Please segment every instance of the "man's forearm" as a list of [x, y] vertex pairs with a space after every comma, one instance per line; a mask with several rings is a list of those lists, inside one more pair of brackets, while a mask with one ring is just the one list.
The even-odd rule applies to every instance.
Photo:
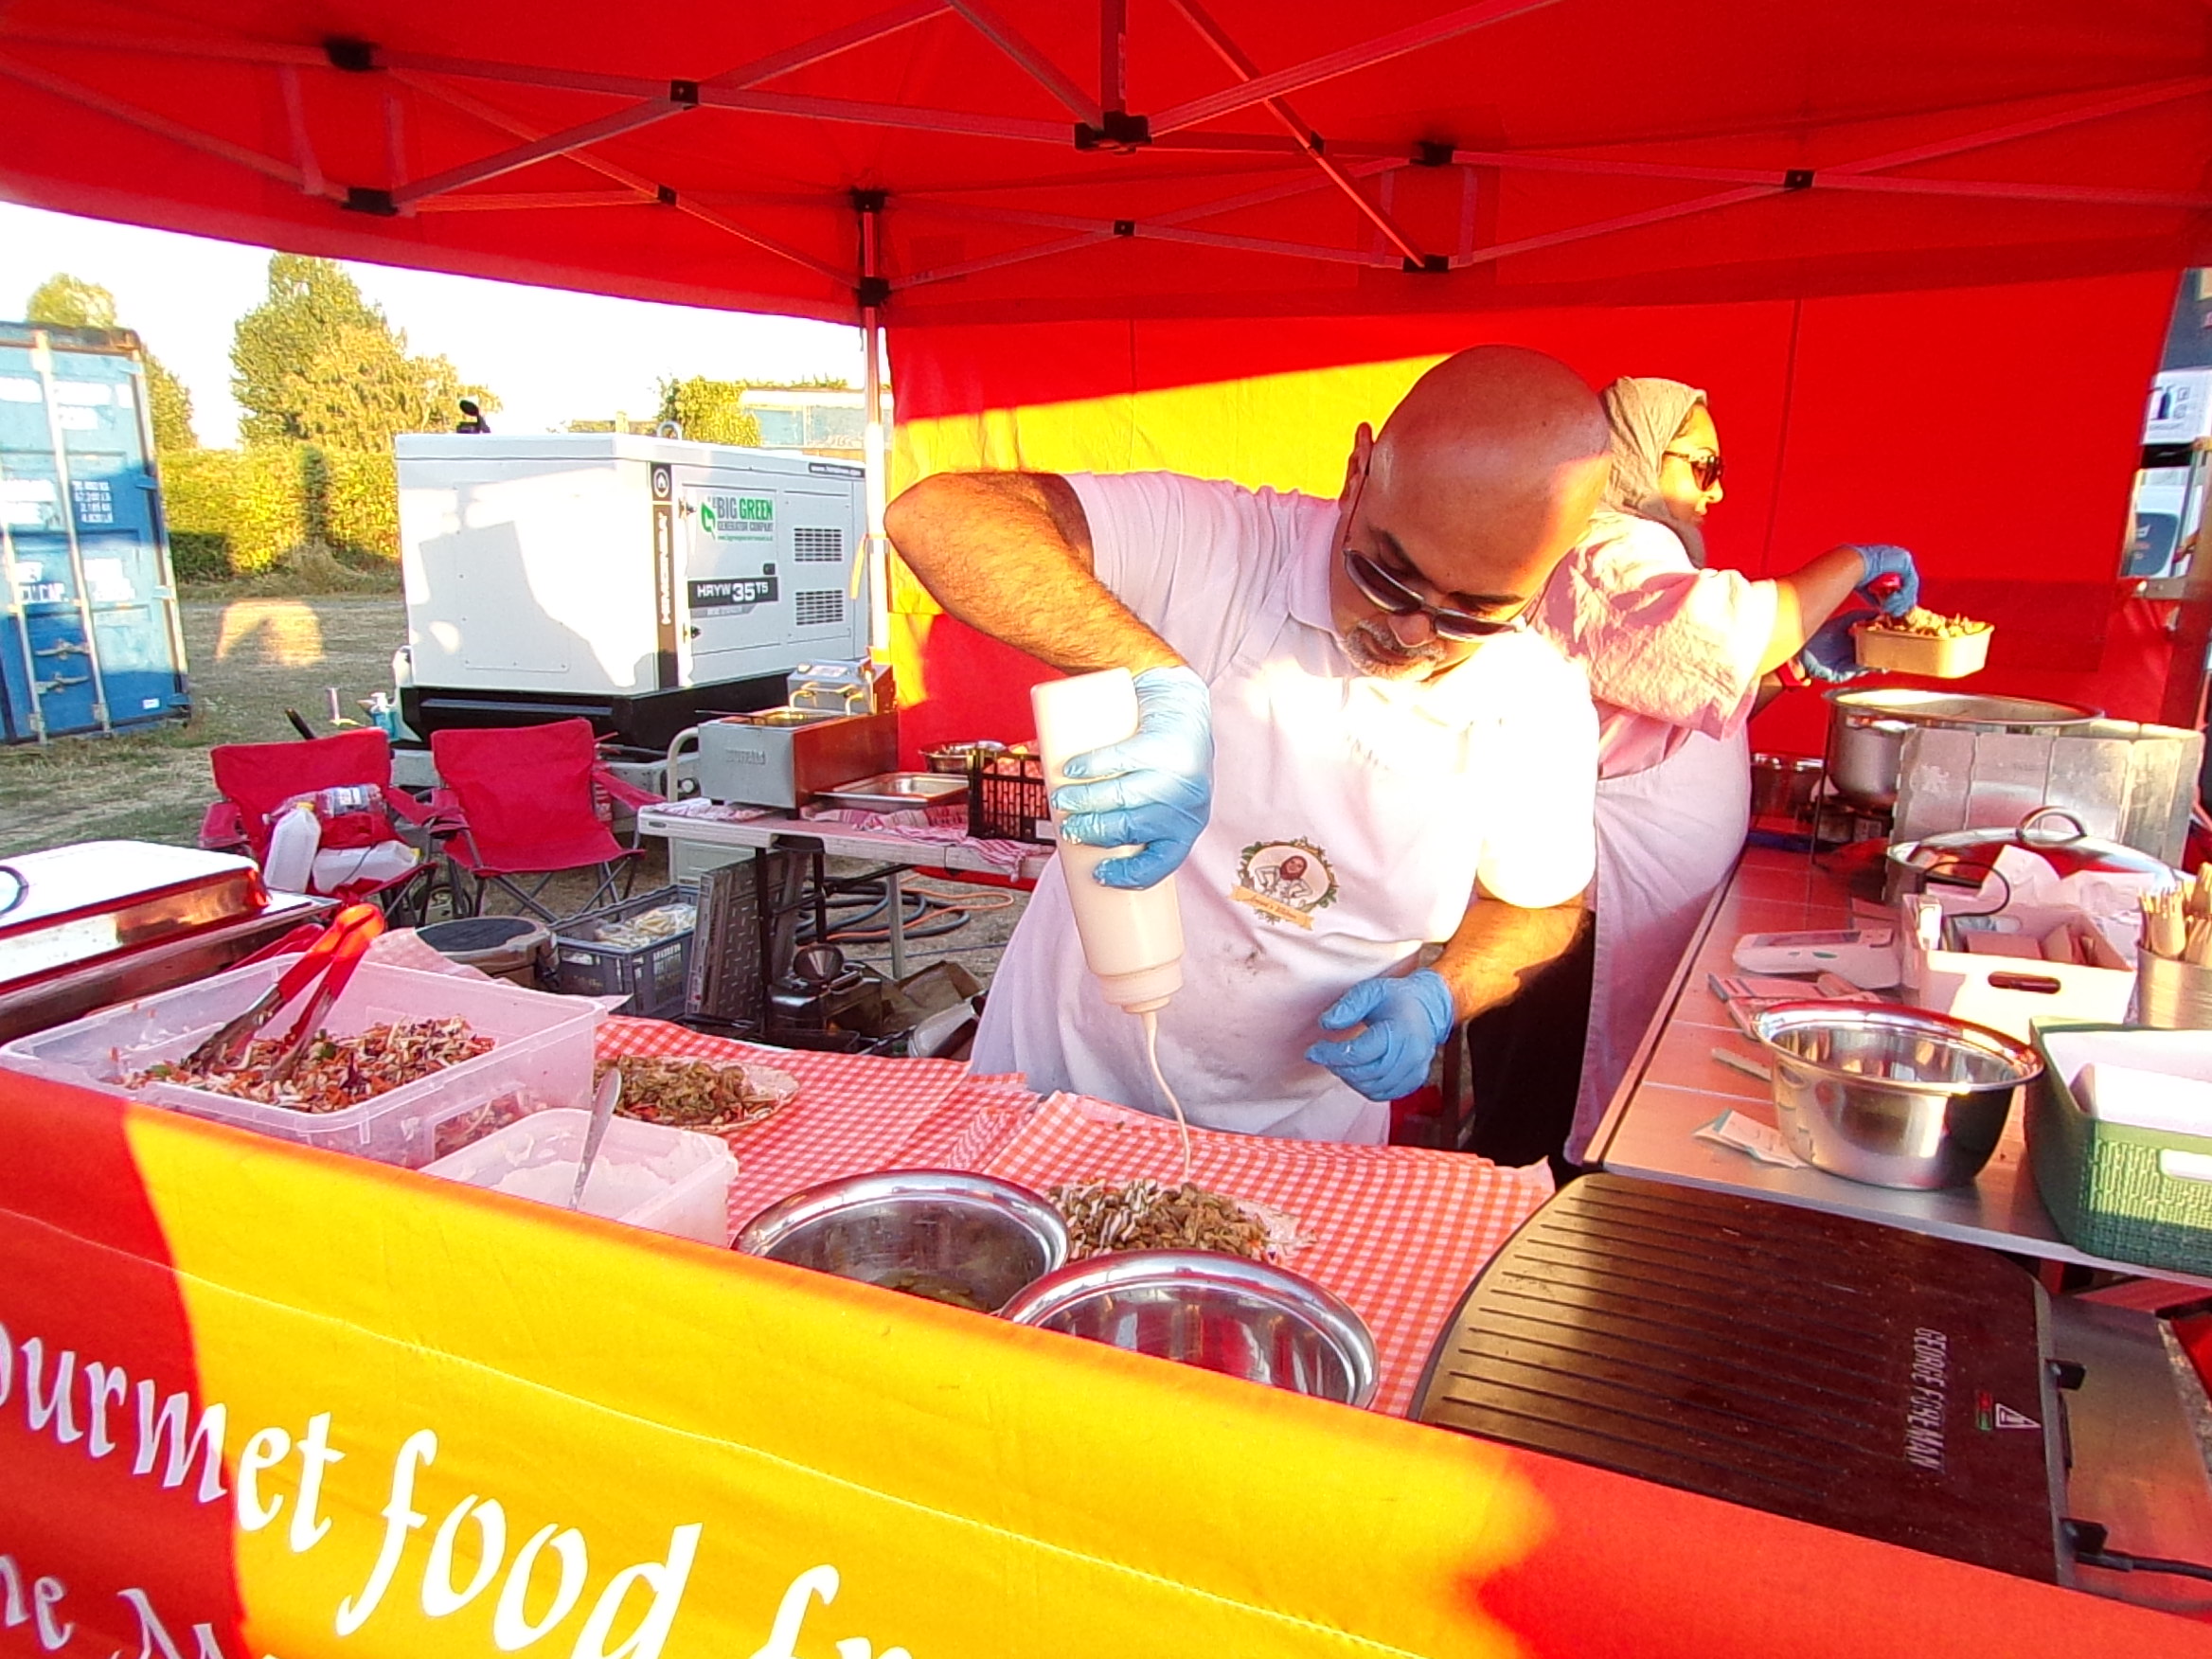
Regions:
[[1075, 673], [1122, 666], [1135, 671], [1181, 663], [1181, 657], [1122, 605], [1093, 573], [1087, 525], [1071, 487], [1056, 476], [1009, 473], [944, 473], [923, 480], [901, 495], [886, 511], [886, 528], [894, 546], [930, 593], [950, 615], [1059, 669]]
[[1463, 1021], [1512, 999], [1537, 970], [1566, 953], [1587, 915], [1581, 898], [1544, 909], [1524, 909], [1494, 899], [1477, 898], [1432, 967], [1451, 989], [1456, 1016]]

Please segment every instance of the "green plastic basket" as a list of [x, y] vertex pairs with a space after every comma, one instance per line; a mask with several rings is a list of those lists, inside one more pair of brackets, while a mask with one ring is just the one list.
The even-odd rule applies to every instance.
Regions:
[[[2212, 1275], [2212, 1181], [2171, 1175], [2162, 1167], [2162, 1154], [2172, 1152], [2203, 1156], [2212, 1168], [2212, 1138], [2101, 1122], [2081, 1108], [2044, 1044], [2050, 1035], [2134, 1030], [2117, 1025], [2036, 1023], [2032, 1041], [2045, 1066], [2029, 1087], [2025, 1137], [2036, 1184], [2059, 1231], [2079, 1250], [2114, 1260]], [[2143, 1031], [2167, 1052], [2185, 1033]], [[2201, 1033], [2208, 1047], [2212, 1047], [2212, 1033]]]

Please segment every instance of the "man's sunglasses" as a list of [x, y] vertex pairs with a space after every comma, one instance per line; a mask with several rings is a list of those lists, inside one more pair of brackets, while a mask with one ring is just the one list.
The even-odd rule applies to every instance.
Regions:
[[1423, 615], [1438, 637], [1462, 642], [1522, 629], [1524, 619], [1519, 615], [1503, 621], [1480, 617], [1455, 608], [1430, 605], [1365, 554], [1354, 551], [1347, 544], [1342, 550], [1347, 571], [1355, 587], [1368, 602], [1393, 616]]
[[1721, 455], [1714, 453], [1693, 454], [1668, 450], [1662, 454], [1685, 460], [1697, 486], [1702, 491], [1708, 491], [1721, 481], [1723, 473], [1723, 463]]

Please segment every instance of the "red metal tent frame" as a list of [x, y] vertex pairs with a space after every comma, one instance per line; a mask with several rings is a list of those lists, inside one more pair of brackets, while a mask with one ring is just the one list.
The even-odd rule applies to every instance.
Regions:
[[[1429, 321], [1413, 349], [1444, 349], [1523, 318], [1660, 307], [1757, 305], [2170, 273], [2212, 257], [2212, 16], [2198, 0], [1962, 0], [1957, 4], [1589, 0], [1380, 0], [1353, 10], [1306, 0], [831, 0], [791, 10], [336, 0], [307, 12], [271, 0], [210, 0], [188, 14], [134, 0], [18, 0], [0, 14], [0, 193], [42, 205], [313, 252], [644, 297], [862, 322], [874, 400], [881, 323], [934, 373], [1003, 324], [1128, 322], [1128, 346], [1089, 361], [1085, 396], [1177, 374], [1134, 330], [1182, 319], [1286, 317], [1309, 366], [1316, 325]], [[1991, 520], [1989, 541], [2029, 548], [2023, 575], [2092, 656], [2123, 622], [2107, 554], [2125, 508], [2111, 479], [2033, 477], [2028, 494], [2073, 491], [2062, 554], [2049, 517]], [[2112, 397], [2040, 437], [2111, 472], [2135, 441]], [[2060, 348], [2096, 356], [2113, 387], [2140, 385], [2154, 363], [2116, 321]], [[2212, 591], [2191, 605], [2167, 718], [2193, 717]], [[1791, 348], [1786, 386], [1798, 430], [1822, 412]], [[2096, 684], [2080, 693], [2140, 716], [2159, 711]], [[1670, 371], [1597, 355], [1585, 371]], [[1060, 352], [1070, 334], [1026, 340], [1033, 362]], [[1252, 356], [1265, 357], [1275, 330], [1242, 330]], [[2049, 348], [1990, 336], [1982, 354]]]
[[893, 324], [1112, 314], [1329, 314], [1601, 300], [1672, 301], [1974, 282], [2189, 263], [2205, 229], [2212, 98], [2203, 9], [2192, 0], [1951, 5], [1506, 0], [1439, 10], [1433, 0], [1380, 0], [1356, 11], [1297, 0], [1110, 0], [1080, 6], [925, 0], [792, 9], [415, 4], [349, 0], [314, 10], [233, 0], [175, 11], [102, 0], [18, 0], [0, 24], [0, 187], [24, 201], [301, 249], [639, 295], [851, 320], [881, 306]]

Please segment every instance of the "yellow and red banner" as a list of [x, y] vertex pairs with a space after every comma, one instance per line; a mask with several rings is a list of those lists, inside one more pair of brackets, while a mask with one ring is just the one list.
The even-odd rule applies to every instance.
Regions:
[[1915, 1654], [1916, 1658], [2212, 1650], [2198, 1627], [1620, 1478], [412, 1175], [0, 1074], [0, 1652], [132, 1659], [940, 1659], [1217, 1654], [1358, 1656]]

